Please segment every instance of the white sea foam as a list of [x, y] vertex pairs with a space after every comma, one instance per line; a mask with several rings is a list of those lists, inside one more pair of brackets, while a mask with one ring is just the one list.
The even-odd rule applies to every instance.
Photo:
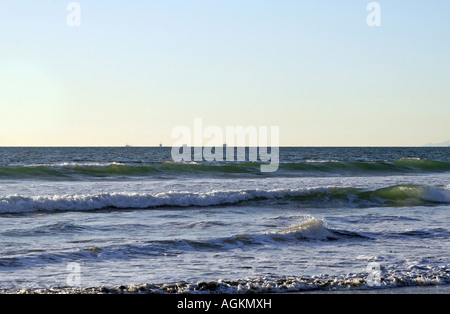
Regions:
[[0, 198], [0, 213], [9, 213], [30, 212], [42, 210], [50, 211], [89, 210], [112, 208], [125, 208], [141, 209], [164, 206], [175, 206], [179, 207], [196, 206], [208, 206], [232, 204], [247, 200], [258, 198], [281, 198], [287, 195], [297, 195], [307, 193], [309, 189], [298, 189], [294, 190], [249, 190], [227, 191], [214, 191], [201, 193], [187, 192], [172, 192], [151, 194], [147, 193], [103, 193], [97, 194], [63, 195], [23, 196], [17, 195], [9, 196]]
[[[440, 286], [445, 291], [450, 291], [446, 287], [450, 282], [449, 273], [444, 269], [431, 269], [420, 273], [400, 272], [396, 268], [385, 270], [381, 277], [379, 286], [374, 287], [368, 273], [338, 275], [304, 276], [286, 276], [282, 277], [264, 276], [244, 279], [191, 282], [175, 282], [171, 283], [106, 286], [84, 288], [68, 287], [54, 287], [47, 289], [12, 289], [0, 290], [0, 293], [9, 294], [133, 294], [209, 294], [213, 293], [228, 294], [271, 293], [288, 293], [314, 291], [326, 292], [331, 291], [356, 291], [377, 289], [381, 293], [389, 293], [389, 289], [411, 287], [421, 288], [426, 287]], [[427, 293], [427, 290], [419, 289], [418, 293]], [[433, 294], [436, 289], [430, 290]], [[401, 292], [395, 290], [391, 292]]]
[[450, 203], [450, 190], [436, 187], [424, 186], [397, 186], [376, 190], [372, 192], [354, 188], [329, 186], [325, 187], [285, 189], [266, 189], [216, 190], [205, 192], [198, 192], [176, 191], [153, 193], [107, 192], [95, 194], [89, 194], [39, 195], [35, 196], [13, 195], [0, 197], [0, 213], [20, 213], [40, 211], [75, 211], [105, 209], [109, 208], [124, 209], [143, 209], [167, 206], [182, 207], [197, 206], [202, 207], [234, 204], [245, 201], [254, 200], [264, 200], [292, 198], [299, 202], [306, 201], [318, 203], [325, 201], [329, 202], [335, 200], [350, 206], [371, 205], [383, 205], [385, 201], [393, 201], [398, 202], [400, 207], [405, 201], [415, 200], [418, 205], [428, 201], [434, 203]]
[[435, 188], [427, 186], [422, 188], [422, 198], [428, 201], [436, 202], [441, 203], [450, 203], [450, 189], [448, 186], [445, 188]]
[[277, 232], [278, 234], [303, 238], [323, 240], [331, 238], [336, 238], [330, 231], [327, 227], [327, 223], [323, 219], [319, 219], [314, 217], [309, 217], [299, 224], [282, 230]]
[[330, 188], [305, 188], [303, 189], [287, 189], [265, 190], [261, 189], [247, 190], [224, 190], [226, 191], [215, 190], [208, 192], [193, 192], [173, 191], [161, 193], [139, 193], [111, 192], [95, 194], [53, 195], [25, 196], [17, 195], [13, 195], [0, 198], [0, 213], [15, 212], [30, 212], [40, 210], [90, 210], [108, 208], [135, 208], [139, 209], [166, 206], [177, 206], [181, 207], [192, 206], [208, 206], [234, 204], [243, 201], [260, 198], [271, 199], [280, 198], [291, 196], [307, 195], [311, 193], [327, 192]]

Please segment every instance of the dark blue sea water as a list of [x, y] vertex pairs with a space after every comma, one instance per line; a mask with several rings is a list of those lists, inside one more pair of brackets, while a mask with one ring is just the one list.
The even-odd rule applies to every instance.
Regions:
[[[280, 148], [280, 165], [275, 173], [262, 173], [258, 162], [173, 162], [170, 148], [117, 147], [113, 148], [0, 148], [0, 289], [44, 288], [74, 284], [81, 287], [149, 283], [165, 283], [234, 280], [251, 280], [261, 278], [276, 291], [285, 291], [275, 283], [287, 276], [304, 276], [312, 282], [290, 287], [292, 291], [314, 289], [314, 278], [339, 278], [343, 280], [342, 289], [348, 289], [347, 279], [362, 279], [360, 288], [375, 289], [405, 285], [446, 285], [450, 283], [450, 153], [450, 148]], [[267, 288], [253, 284], [241, 287], [241, 291], [263, 291]], [[75, 268], [78, 275], [78, 282], [69, 280]]]

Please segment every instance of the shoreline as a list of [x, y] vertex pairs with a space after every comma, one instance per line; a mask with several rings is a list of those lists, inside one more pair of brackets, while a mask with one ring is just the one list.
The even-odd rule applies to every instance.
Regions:
[[388, 277], [381, 277], [376, 286], [368, 280], [368, 275], [358, 274], [342, 276], [333, 276], [323, 275], [319, 277], [284, 277], [280, 278], [266, 277], [238, 280], [223, 280], [193, 283], [185, 282], [169, 283], [87, 287], [56, 287], [36, 289], [29, 288], [25, 289], [0, 289], [0, 294], [158, 294], [186, 295], [201, 294], [222, 294], [226, 295], [241, 294], [450, 294], [450, 276], [446, 271], [444, 274], [428, 276], [423, 274], [415, 276], [399, 277], [392, 275]]
[[168, 291], [155, 291], [146, 287], [150, 285], [139, 285], [108, 287], [104, 286], [98, 287], [82, 288], [59, 287], [43, 289], [0, 289], [0, 295], [9, 295], [32, 294], [42, 295], [61, 294], [137, 294], [170, 295], [183, 295], [187, 296], [192, 295], [243, 295], [250, 294], [254, 295], [263, 294], [285, 295], [300, 294], [308, 295], [323, 294], [450, 294], [450, 284], [444, 285], [422, 286], [390, 287], [386, 288], [368, 289], [326, 290], [272, 292], [267, 291], [263, 292], [253, 292], [249, 291], [233, 292], [228, 293], [224, 292], [200, 291], [190, 292], [173, 292], [168, 289]]

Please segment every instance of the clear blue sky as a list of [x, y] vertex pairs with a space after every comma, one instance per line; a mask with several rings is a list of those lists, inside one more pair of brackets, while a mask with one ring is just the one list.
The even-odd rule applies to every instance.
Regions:
[[369, 27], [366, 22], [368, 1], [358, 0], [276, 0], [169, 0], [147, 1], [80, 0], [81, 27], [69, 27], [66, 22], [68, 0], [1, 0], [0, 8], [0, 146], [83, 145], [145, 145], [172, 144], [171, 131], [177, 125], [192, 126], [195, 117], [202, 118], [204, 125], [280, 126], [280, 145], [319, 146], [416, 145], [450, 140], [450, 1], [377, 1], [381, 6], [381, 27]]

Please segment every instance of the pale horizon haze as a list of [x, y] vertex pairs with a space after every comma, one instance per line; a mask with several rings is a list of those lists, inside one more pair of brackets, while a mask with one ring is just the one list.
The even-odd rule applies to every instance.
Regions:
[[381, 26], [368, 26], [368, 1], [231, 0], [223, 1], [178, 0], [164, 1], [75, 1], [80, 7], [80, 26], [68, 26], [68, 0], [1, 0], [0, 7], [0, 146], [145, 146], [170, 145], [177, 140], [170, 137], [172, 128], [182, 125], [192, 127], [195, 118], [202, 118], [204, 126], [279, 126], [281, 146], [418, 146], [450, 140], [450, 1], [379, 1]]

